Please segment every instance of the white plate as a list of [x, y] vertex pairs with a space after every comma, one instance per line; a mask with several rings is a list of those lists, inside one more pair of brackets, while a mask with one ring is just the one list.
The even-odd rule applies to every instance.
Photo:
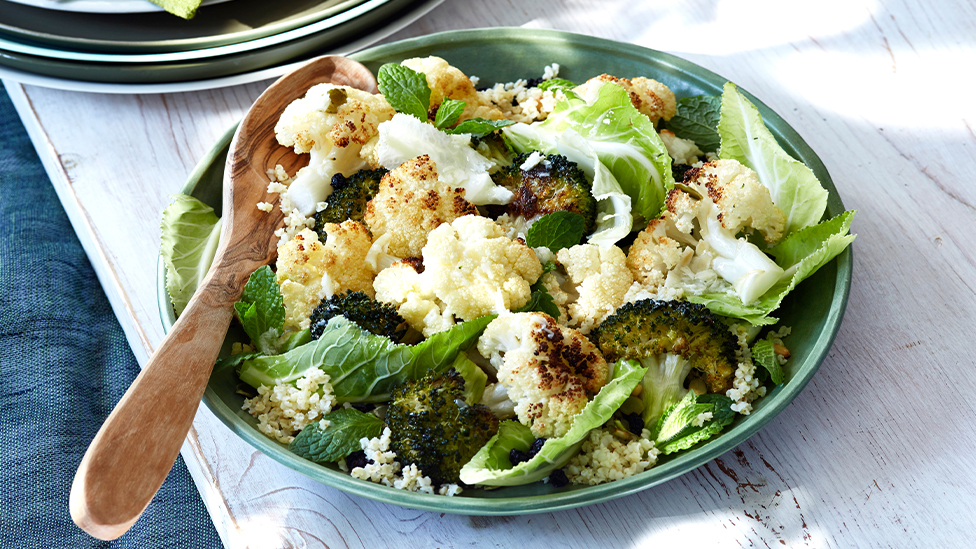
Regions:
[[313, 55], [257, 71], [213, 79], [165, 83], [141, 84], [120, 84], [78, 81], [37, 75], [23, 71], [0, 66], [0, 79], [44, 87], [72, 91], [115, 94], [147, 94], [184, 92], [233, 86], [277, 78], [302, 64], [309, 58], [320, 55], [332, 54], [345, 55], [362, 49], [385, 38], [407, 26], [426, 14], [445, 0], [426, 0], [416, 4], [410, 10], [398, 15], [394, 20], [372, 32], [357, 39], [328, 51], [317, 52]]
[[[62, 11], [67, 11], [91, 13], [142, 13], [164, 11], [161, 7], [146, 0], [8, 0], [8, 1], [41, 8]], [[200, 6], [205, 6], [230, 1], [228, 0], [204, 0]]]

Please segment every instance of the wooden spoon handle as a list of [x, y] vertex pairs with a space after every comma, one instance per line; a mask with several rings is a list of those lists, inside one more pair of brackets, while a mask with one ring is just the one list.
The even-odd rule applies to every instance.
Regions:
[[117, 538], [130, 528], [147, 506], [171, 469], [194, 417], [222, 343], [222, 338], [213, 335], [226, 333], [233, 315], [232, 304], [240, 295], [228, 295], [226, 284], [220, 282], [219, 273], [211, 271], [194, 298], [100, 429], [87, 451], [74, 478], [69, 500], [70, 513], [75, 523], [95, 537], [105, 540]]

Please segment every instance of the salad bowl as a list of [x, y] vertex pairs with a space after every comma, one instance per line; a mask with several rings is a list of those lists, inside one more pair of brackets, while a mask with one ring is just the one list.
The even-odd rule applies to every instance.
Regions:
[[[542, 483], [488, 490], [467, 487], [461, 495], [452, 498], [403, 491], [353, 478], [334, 467], [319, 465], [301, 458], [255, 429], [256, 420], [241, 408], [244, 398], [237, 392], [238, 380], [232, 368], [214, 372], [202, 400], [237, 435], [273, 459], [317, 481], [355, 495], [416, 509], [475, 515], [506, 515], [546, 512], [592, 504], [632, 494], [667, 481], [695, 469], [737, 446], [776, 417], [806, 386], [826, 356], [841, 324], [850, 287], [852, 264], [850, 246], [791, 292], [774, 314], [793, 332], [784, 340], [792, 355], [785, 368], [787, 382], [775, 387], [755, 403], [751, 415], [739, 417], [719, 435], [685, 452], [661, 457], [657, 465], [641, 474], [601, 485], [556, 487]], [[441, 33], [371, 48], [350, 56], [376, 72], [384, 63], [431, 55], [441, 57], [466, 74], [479, 76], [481, 85], [538, 77], [547, 65], [559, 63], [559, 77], [578, 82], [603, 73], [624, 77], [648, 76], [668, 85], [678, 98], [703, 94], [720, 95], [727, 79], [672, 55], [632, 45], [562, 32], [506, 28], [494, 28]], [[843, 204], [822, 162], [791, 126], [744, 89], [743, 93], [757, 106], [768, 128], [786, 152], [810, 167], [829, 194], [825, 216], [832, 217], [844, 212]], [[219, 217], [224, 158], [233, 132], [232, 127], [200, 162], [181, 191], [213, 207]], [[176, 320], [167, 290], [163, 261], [159, 261], [158, 292], [162, 323], [167, 330]], [[247, 342], [244, 332], [232, 328], [225, 339], [225, 354], [235, 341]]]

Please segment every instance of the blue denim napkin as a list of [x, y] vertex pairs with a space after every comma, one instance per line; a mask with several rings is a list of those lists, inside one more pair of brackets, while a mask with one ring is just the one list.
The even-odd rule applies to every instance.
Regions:
[[74, 525], [68, 512], [68, 496], [74, 473], [96, 431], [140, 370], [85, 254], [5, 90], [0, 85], [0, 449], [0, 548], [212, 548], [222, 545], [181, 457], [144, 514], [129, 532], [113, 542], [97, 541]]

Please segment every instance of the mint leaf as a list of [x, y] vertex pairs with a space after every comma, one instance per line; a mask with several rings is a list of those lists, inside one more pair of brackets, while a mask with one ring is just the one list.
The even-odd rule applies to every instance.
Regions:
[[438, 108], [435, 118], [434, 125], [439, 129], [445, 129], [455, 124], [466, 106], [464, 101], [449, 99], [444, 99]]
[[514, 124], [512, 120], [492, 120], [480, 118], [475, 118], [464, 121], [454, 128], [450, 128], [444, 131], [450, 134], [471, 134], [473, 138], [482, 137], [498, 129]]
[[758, 341], [753, 345], [752, 354], [753, 361], [764, 368], [769, 372], [771, 381], [777, 384], [782, 384], [785, 380], [782, 368], [775, 355], [773, 343], [767, 339], [763, 339]]
[[351, 408], [335, 410], [323, 417], [330, 423], [326, 429], [322, 429], [317, 421], [305, 427], [289, 445], [289, 450], [302, 457], [321, 464], [338, 461], [352, 453], [361, 450], [360, 439], [378, 437], [382, 432], [385, 423], [374, 415]]
[[274, 354], [277, 349], [277, 340], [282, 331], [285, 315], [282, 296], [274, 272], [266, 264], [251, 274], [239, 301], [234, 306], [243, 328], [259, 351], [266, 354]]
[[585, 221], [582, 215], [575, 212], [563, 211], [558, 211], [545, 215], [534, 222], [527, 232], [526, 237], [527, 245], [534, 248], [539, 247], [547, 247], [551, 252], [555, 253], [564, 248], [568, 248], [580, 243], [585, 230]]
[[541, 312], [550, 316], [554, 319], [558, 319], [561, 314], [551, 295], [543, 284], [541, 279], [531, 286], [531, 292], [529, 300], [525, 305], [513, 312]]
[[700, 95], [681, 99], [677, 103], [677, 113], [663, 125], [678, 137], [691, 140], [704, 152], [716, 151], [722, 142], [717, 129], [720, 119], [722, 100], [721, 96], [707, 95]]
[[555, 93], [558, 90], [571, 90], [577, 86], [576, 84], [568, 80], [559, 78], [555, 78], [541, 82], [537, 87], [544, 91], [551, 91]]
[[397, 63], [389, 63], [380, 67], [378, 74], [378, 88], [389, 103], [396, 111], [414, 116], [422, 121], [427, 121], [430, 104], [430, 90], [425, 75]]
[[243, 353], [232, 355], [218, 359], [216, 362], [213, 370], [215, 373], [230, 368], [237, 368], [246, 361], [262, 356], [262, 353], [258, 352], [251, 352], [249, 353]]

